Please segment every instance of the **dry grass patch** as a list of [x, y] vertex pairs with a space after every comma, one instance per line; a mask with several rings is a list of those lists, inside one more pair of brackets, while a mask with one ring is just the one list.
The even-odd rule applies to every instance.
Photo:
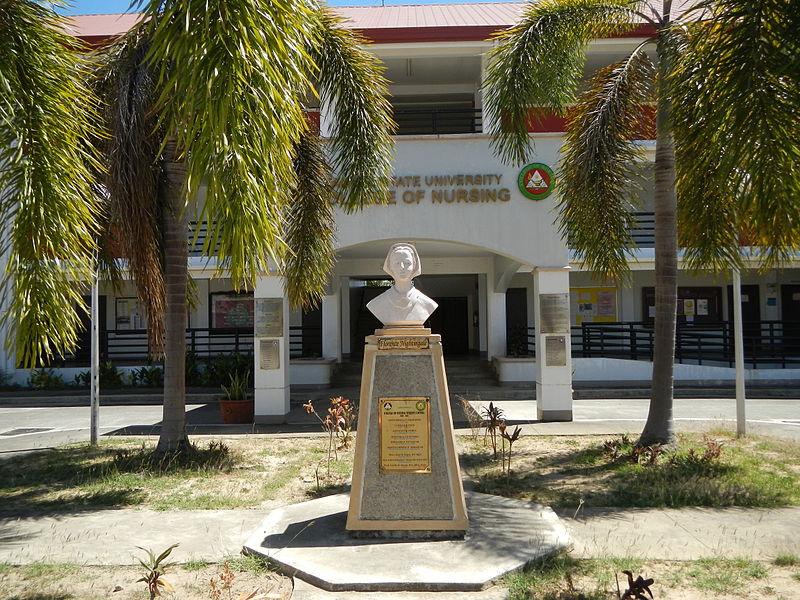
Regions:
[[564, 437], [523, 436], [513, 445], [513, 467], [510, 475], [502, 472], [500, 459], [493, 459], [491, 448], [484, 445], [482, 438], [463, 438], [462, 469], [477, 491], [562, 507], [595, 506], [677, 507], [690, 506], [752, 506], [765, 507], [800, 504], [800, 445], [754, 437], [737, 440], [732, 433], [716, 431], [714, 436], [698, 434], [680, 435], [674, 448], [637, 449], [630, 439], [604, 436]]
[[630, 570], [634, 575], [655, 581], [649, 588], [656, 600], [760, 600], [764, 598], [787, 600], [797, 598], [797, 584], [793, 569], [755, 561], [711, 559], [684, 562], [644, 561], [633, 558], [608, 558], [600, 560], [576, 560], [564, 554], [546, 559], [520, 573], [507, 577], [504, 583], [509, 586], [509, 600], [615, 600], [627, 590], [627, 578], [621, 571]]
[[[37, 563], [32, 565], [14, 567], [0, 564], [0, 586], [2, 597], [12, 600], [104, 600], [111, 598], [118, 600], [147, 600], [149, 596], [145, 584], [137, 581], [143, 575], [143, 569], [136, 567], [104, 567]], [[292, 589], [291, 579], [271, 571], [263, 562], [245, 557], [235, 557], [217, 564], [193, 563], [177, 566], [164, 576], [175, 593], [164, 592], [164, 599], [190, 598], [194, 600], [234, 600], [242, 594], [256, 591], [274, 598], [290, 598]]]
[[326, 467], [326, 440], [316, 437], [287, 439], [238, 437], [221, 440], [194, 439], [196, 451], [180, 460], [155, 461], [151, 458], [156, 439], [122, 439], [106, 440], [97, 448], [77, 445], [45, 451], [0, 464], [0, 507], [13, 512], [56, 511], [72, 511], [84, 508], [136, 506], [161, 510], [182, 509], [219, 509], [262, 506], [266, 503], [285, 504], [304, 500], [310, 495], [321, 495], [341, 490], [348, 478], [353, 451], [340, 451], [340, 460], [333, 465], [329, 476]]

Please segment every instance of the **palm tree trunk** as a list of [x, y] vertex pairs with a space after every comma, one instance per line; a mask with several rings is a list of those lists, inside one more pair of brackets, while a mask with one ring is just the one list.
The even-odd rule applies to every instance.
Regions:
[[185, 426], [185, 360], [186, 350], [188, 257], [186, 213], [183, 209], [181, 197], [186, 170], [186, 163], [175, 161], [175, 142], [169, 142], [166, 147], [164, 170], [167, 178], [162, 190], [164, 268], [166, 295], [165, 311], [164, 370], [164, 396], [162, 426], [156, 452], [163, 453], [179, 450], [188, 443]]
[[638, 443], [644, 445], [674, 442], [674, 433], [672, 410], [677, 298], [677, 204], [674, 145], [670, 124], [670, 100], [665, 88], [665, 77], [670, 68], [669, 62], [659, 43], [659, 57], [656, 126], [657, 133], [654, 169], [655, 188], [655, 312], [653, 366], [651, 396], [648, 418]]

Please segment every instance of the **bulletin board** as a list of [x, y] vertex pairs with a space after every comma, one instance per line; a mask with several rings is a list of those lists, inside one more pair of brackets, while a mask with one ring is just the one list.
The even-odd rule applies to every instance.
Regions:
[[617, 296], [617, 289], [613, 287], [580, 287], [570, 288], [570, 309], [573, 325], [580, 325], [584, 323], [595, 323], [614, 322], [618, 321]]

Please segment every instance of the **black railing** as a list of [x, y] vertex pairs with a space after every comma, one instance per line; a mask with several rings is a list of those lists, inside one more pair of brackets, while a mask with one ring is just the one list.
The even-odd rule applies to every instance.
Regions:
[[655, 238], [654, 236], [655, 216], [653, 212], [637, 212], [632, 214], [636, 224], [631, 226], [630, 231], [631, 237], [638, 247], [654, 247]]
[[[587, 323], [571, 328], [572, 357], [584, 358], [597, 357], [652, 361], [654, 340], [652, 324], [644, 322], [616, 322], [612, 323]], [[800, 323], [779, 321], [761, 321], [743, 324], [744, 359], [746, 365], [752, 368], [800, 368]], [[675, 361], [679, 363], [732, 367], [735, 363], [732, 322], [715, 322], [699, 324], [678, 324], [676, 333]], [[536, 356], [534, 329], [528, 328], [527, 356]]]
[[[200, 360], [229, 355], [253, 356], [254, 351], [254, 341], [253, 328], [190, 328], [186, 330], [187, 353]], [[119, 365], [143, 365], [151, 363], [147, 331], [143, 329], [132, 330], [108, 330], [101, 332], [100, 347], [101, 360], [110, 361]], [[291, 326], [289, 336], [290, 358], [316, 358], [322, 356], [322, 342], [321, 327], [309, 327]], [[90, 354], [88, 348], [52, 361], [49, 366], [58, 367], [68, 366], [77, 367], [89, 367]]]
[[481, 109], [465, 108], [441, 109], [402, 109], [396, 108], [394, 112], [394, 118], [397, 124], [397, 135], [455, 134], [466, 133], [480, 133], [482, 129], [482, 113]]

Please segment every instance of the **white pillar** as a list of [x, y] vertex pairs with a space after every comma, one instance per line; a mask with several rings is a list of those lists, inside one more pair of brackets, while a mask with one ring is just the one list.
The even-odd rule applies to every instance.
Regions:
[[349, 357], [351, 354], [351, 337], [350, 300], [351, 296], [350, 291], [350, 279], [347, 277], [342, 277], [339, 286], [340, 302], [341, 306], [340, 311], [340, 337], [341, 341], [340, 345], [342, 354]]
[[499, 293], [487, 290], [488, 318], [487, 326], [488, 340], [487, 359], [491, 360], [494, 356], [505, 356], [506, 352], [506, 300], [505, 293]]
[[538, 267], [533, 270], [535, 305], [536, 348], [536, 381], [537, 419], [544, 421], [572, 421], [572, 375], [569, 303], [569, 267]]
[[255, 310], [254, 342], [255, 404], [254, 419], [256, 423], [284, 423], [290, 407], [289, 352], [289, 305], [283, 291], [283, 278], [279, 276], [263, 276], [258, 278], [254, 292]]
[[484, 273], [478, 273], [478, 307], [479, 315], [478, 319], [479, 323], [478, 334], [478, 348], [481, 356], [486, 355], [488, 359], [489, 350], [487, 338], [489, 322], [487, 305], [489, 301], [488, 296], [487, 275]]
[[336, 285], [327, 290], [321, 301], [322, 325], [322, 356], [327, 359], [334, 358], [340, 363], [342, 357], [340, 303], [341, 289], [337, 280]]

